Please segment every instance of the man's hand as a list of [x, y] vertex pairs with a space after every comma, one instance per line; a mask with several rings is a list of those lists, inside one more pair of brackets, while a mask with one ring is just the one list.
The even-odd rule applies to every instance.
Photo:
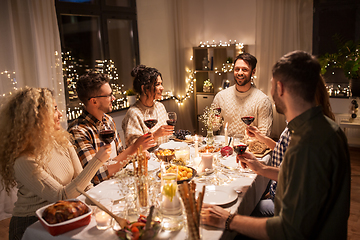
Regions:
[[201, 218], [202, 224], [204, 224], [224, 229], [226, 220], [230, 214], [230, 212], [226, 210], [221, 207], [209, 204], [204, 203], [201, 212]]
[[259, 171], [261, 171], [263, 167], [263, 164], [257, 160], [253, 153], [245, 151], [242, 155], [240, 155], [238, 154], [236, 158], [237, 164], [240, 161], [242, 167], [244, 168], [248, 167], [254, 172], [259, 175]]

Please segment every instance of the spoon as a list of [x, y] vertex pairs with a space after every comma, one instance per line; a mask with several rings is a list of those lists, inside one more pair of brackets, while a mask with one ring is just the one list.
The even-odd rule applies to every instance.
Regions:
[[85, 196], [91, 201], [98, 207], [109, 215], [113, 218], [115, 219], [115, 220], [120, 226], [122, 228], [126, 227], [128, 224], [127, 220], [118, 216], [114, 214], [110, 211], [104, 206], [96, 200], [92, 198], [92, 197], [82, 190], [78, 188], [76, 188], [77, 191]]

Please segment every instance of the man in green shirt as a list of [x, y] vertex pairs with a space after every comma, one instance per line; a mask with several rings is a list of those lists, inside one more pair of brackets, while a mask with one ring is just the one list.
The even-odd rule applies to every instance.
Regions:
[[[291, 136], [291, 141], [286, 152], [278, 177], [278, 183], [274, 202], [275, 206], [275, 216], [270, 218], [256, 218], [229, 213], [220, 207], [206, 204], [202, 210], [202, 223], [236, 231], [242, 235], [260, 239], [347, 239], [347, 223], [350, 207], [350, 161], [346, 136], [337, 124], [322, 114], [321, 107], [317, 107], [315, 103], [315, 90], [320, 77], [320, 65], [314, 57], [307, 53], [299, 51], [295, 51], [285, 55], [273, 66], [272, 88], [271, 92], [278, 112], [285, 115]], [[239, 159], [243, 165], [247, 165], [256, 172], [259, 167], [253, 154], [246, 152]]]

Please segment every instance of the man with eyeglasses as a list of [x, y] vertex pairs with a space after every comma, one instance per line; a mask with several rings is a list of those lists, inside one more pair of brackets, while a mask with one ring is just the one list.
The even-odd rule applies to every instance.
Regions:
[[100, 140], [99, 135], [100, 126], [104, 121], [115, 130], [115, 139], [111, 142], [112, 147], [111, 160], [100, 168], [92, 180], [93, 184], [95, 185], [107, 179], [125, 166], [128, 162], [128, 155], [134, 154], [140, 146], [145, 150], [156, 145], [152, 134], [147, 134], [142, 136], [132, 145], [125, 149], [123, 147], [121, 141], [117, 132], [115, 123], [111, 116], [105, 114], [112, 111], [112, 103], [115, 98], [112, 93], [112, 90], [109, 84], [109, 78], [104, 74], [93, 72], [89, 72], [89, 73], [82, 75], [77, 82], [76, 89], [78, 97], [84, 105], [83, 113], [69, 125], [68, 131], [73, 135], [72, 142], [76, 150], [83, 167], [92, 159], [101, 146], [105, 145], [106, 143]]

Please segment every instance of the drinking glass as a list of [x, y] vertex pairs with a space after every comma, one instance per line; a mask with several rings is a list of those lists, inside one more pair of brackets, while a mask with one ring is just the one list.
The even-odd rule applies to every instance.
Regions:
[[[248, 126], [250, 126], [253, 121], [255, 120], [254, 116], [253, 116], [249, 114], [250, 115], [248, 115], [241, 117], [241, 120]], [[246, 133], [246, 129], [244, 134], [245, 134], [244, 142], [247, 143], [249, 140], [249, 138]]]
[[101, 126], [100, 124], [99, 136], [100, 140], [106, 143], [107, 144], [111, 144], [115, 137], [115, 131], [112, 127], [106, 120], [105, 115], [102, 119]]
[[[240, 155], [245, 152], [246, 148], [247, 150], [247, 145], [243, 142], [244, 140], [243, 136], [239, 135], [235, 135], [237, 136], [234, 136], [233, 145], [234, 152], [238, 155]], [[240, 161], [239, 161], [237, 169], [241, 171], [242, 172], [248, 172], [248, 170], [242, 168], [241, 165]]]
[[158, 118], [156, 110], [153, 108], [147, 108], [144, 115], [144, 121], [145, 125], [149, 128], [149, 130], [154, 127], [157, 123], [158, 122]]
[[[177, 116], [176, 112], [168, 112], [168, 117], [167, 124], [171, 126], [174, 126], [175, 127], [177, 120]], [[175, 139], [175, 135], [174, 134], [169, 138], [171, 139]]]

